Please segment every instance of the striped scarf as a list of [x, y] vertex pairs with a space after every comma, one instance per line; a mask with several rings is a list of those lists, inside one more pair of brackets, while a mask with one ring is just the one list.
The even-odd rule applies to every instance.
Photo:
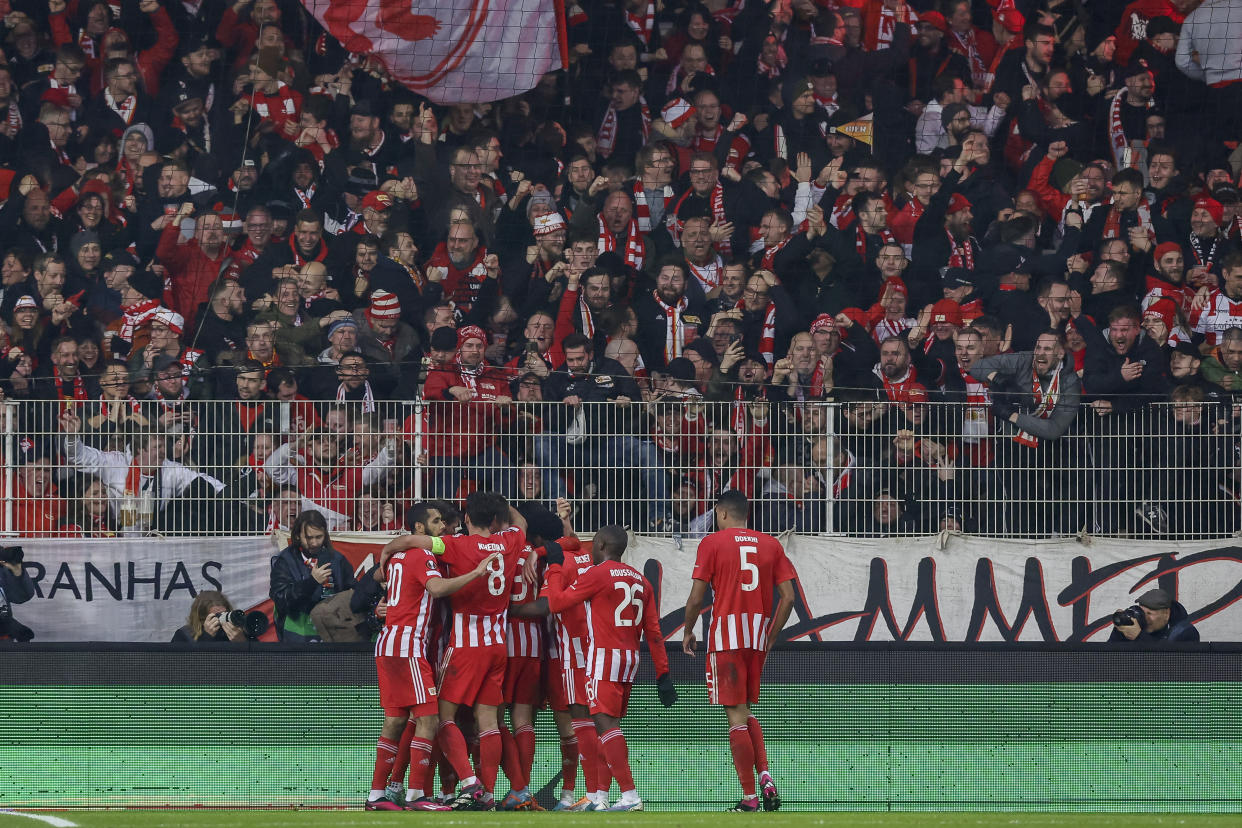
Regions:
[[[632, 217], [626, 231], [624, 261], [636, 270], [641, 270], [644, 259], [644, 248], [637, 221]], [[620, 240], [609, 231], [604, 221], [602, 213], [598, 217], [599, 231], [597, 248], [599, 253], [617, 250]]]
[[[634, 181], [632, 189], [635, 205], [634, 213], [639, 231], [643, 233], [651, 232], [652, 228], [651, 212], [641, 179]], [[662, 193], [664, 212], [663, 216], [667, 218], [670, 214], [668, 209], [675, 193], [671, 185], [664, 185]]]

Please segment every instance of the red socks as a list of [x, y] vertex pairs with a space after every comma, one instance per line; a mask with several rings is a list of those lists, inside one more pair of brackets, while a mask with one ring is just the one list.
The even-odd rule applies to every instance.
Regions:
[[410, 718], [407, 723], [398, 743], [398, 751], [391, 770], [390, 781], [394, 783], [400, 782], [405, 776], [410, 763], [410, 743], [415, 737], [416, 727], [414, 718]]
[[756, 795], [756, 788], [754, 768], [756, 758], [748, 726], [744, 724], [730, 728], [729, 735], [729, 743], [736, 772], [745, 796], [750, 797]]
[[479, 740], [479, 762], [477, 768], [477, 774], [485, 790], [489, 793], [493, 793], [502, 755], [502, 738], [498, 728], [480, 733]]
[[747, 728], [749, 732], [754, 754], [754, 763], [756, 771], [760, 773], [767, 772], [769, 768], [762, 729], [756, 717], [750, 716], [747, 720]]
[[502, 749], [501, 756], [501, 765], [512, 789], [518, 791], [526, 787], [528, 783], [527, 778], [523, 771], [522, 763], [517, 744], [513, 736], [507, 728], [502, 726], [499, 731]]
[[431, 770], [434, 766], [431, 761], [432, 747], [431, 741], [423, 738], [413, 737], [409, 742], [408, 754], [410, 758], [409, 765], [409, 781], [408, 788], [412, 790], [420, 789], [430, 793], [433, 777]]
[[523, 776], [527, 785], [529, 785], [533, 764], [536, 742], [535, 731], [533, 725], [523, 725], [514, 731], [514, 736]]
[[439, 726], [438, 734], [441, 750], [460, 781], [468, 779], [475, 775], [470, 763], [465, 741], [460, 729], [454, 721], [442, 721]]
[[599, 786], [601, 769], [600, 765], [606, 764], [602, 753], [598, 735], [594, 725], [589, 719], [573, 720], [573, 726], [577, 739], [579, 750], [579, 757], [587, 792], [592, 792], [605, 789]]
[[562, 789], [567, 790], [575, 790], [579, 750], [577, 737], [561, 737], [560, 742], [562, 761]]
[[372, 790], [382, 790], [386, 788], [395, 758], [398, 752], [398, 744], [382, 737], [378, 741], [373, 776]]
[[634, 790], [635, 786], [628, 760], [628, 750], [626, 741], [624, 736], [619, 728], [613, 728], [600, 736], [600, 742], [612, 776], [616, 779], [621, 791], [625, 792]]

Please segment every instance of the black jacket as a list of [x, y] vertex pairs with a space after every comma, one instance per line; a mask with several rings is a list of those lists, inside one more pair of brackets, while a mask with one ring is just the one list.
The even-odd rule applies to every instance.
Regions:
[[330, 562], [332, 590], [325, 595], [325, 588], [312, 578], [310, 568], [304, 563], [300, 550], [290, 545], [271, 559], [271, 578], [269, 596], [274, 604], [277, 632], [282, 641], [304, 641], [308, 639], [291, 632], [286, 635], [285, 624], [288, 615], [309, 613], [316, 604], [335, 593], [353, 589], [356, 585], [352, 565], [338, 552], [329, 548], [321, 552]]

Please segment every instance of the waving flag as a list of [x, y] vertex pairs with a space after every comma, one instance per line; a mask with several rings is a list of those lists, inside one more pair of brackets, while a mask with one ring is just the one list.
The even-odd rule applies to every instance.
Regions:
[[302, 0], [307, 8], [350, 52], [380, 59], [393, 77], [412, 90], [442, 104], [490, 102], [517, 95], [534, 87], [542, 75], [567, 64], [563, 0]]

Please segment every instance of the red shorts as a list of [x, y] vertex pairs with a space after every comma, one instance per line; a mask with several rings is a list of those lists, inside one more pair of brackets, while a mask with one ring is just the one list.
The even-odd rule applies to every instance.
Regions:
[[379, 693], [381, 705], [386, 715], [396, 717], [408, 714], [416, 718], [438, 714], [437, 691], [431, 666], [423, 657], [377, 656], [376, 661]]
[[446, 649], [441, 665], [440, 697], [446, 701], [460, 705], [482, 704], [492, 706], [500, 706], [504, 700], [503, 686], [507, 659], [507, 650], [504, 644], [484, 647], [450, 647]]
[[626, 715], [632, 683], [600, 679], [598, 680], [588, 680], [586, 689], [589, 702], [589, 711], [593, 715], [602, 713], [620, 719]]
[[706, 682], [711, 703], [726, 706], [755, 703], [759, 700], [761, 674], [766, 656], [766, 651], [750, 649], [714, 651], [708, 654], [706, 666]]
[[526, 704], [543, 706], [542, 676], [543, 658], [524, 656], [508, 656], [503, 682], [503, 696], [505, 704]]
[[548, 658], [545, 663], [545, 671], [543, 675], [545, 697], [550, 709], [557, 712], [565, 712], [568, 708], [568, 693], [565, 686], [564, 671], [561, 658]]
[[574, 664], [569, 660], [562, 658], [561, 663], [561, 685], [564, 692], [566, 705], [581, 705], [586, 706], [590, 704], [587, 688], [588, 681], [585, 669]]

